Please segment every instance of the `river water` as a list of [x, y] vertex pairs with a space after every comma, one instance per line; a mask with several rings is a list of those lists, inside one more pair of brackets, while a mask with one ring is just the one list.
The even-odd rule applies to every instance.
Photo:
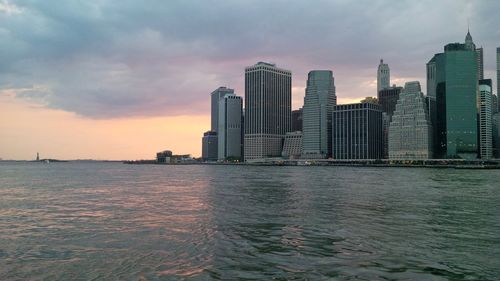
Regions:
[[180, 166], [128, 165], [117, 163], [13, 163], [1, 162], [0, 167], [0, 280], [500, 280], [500, 170], [471, 170], [404, 168], [302, 167], [213, 166], [203, 165]]

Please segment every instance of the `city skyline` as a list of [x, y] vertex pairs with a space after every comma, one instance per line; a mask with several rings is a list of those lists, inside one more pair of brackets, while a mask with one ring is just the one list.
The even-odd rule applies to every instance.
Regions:
[[[300, 10], [310, 20], [298, 25], [287, 17], [265, 21], [263, 34], [273, 39], [268, 44], [258, 36], [258, 32], [251, 30], [243, 37], [236, 34], [249, 19], [245, 16], [233, 26], [224, 26], [217, 18], [217, 8], [233, 12], [230, 17], [241, 16], [244, 4], [219, 5], [203, 13], [191, 3], [161, 6], [158, 12], [141, 8], [156, 20], [140, 18], [129, 4], [120, 10], [111, 3], [89, 5], [65, 4], [57, 9], [22, 1], [0, 1], [0, 18], [7, 31], [1, 38], [4, 48], [0, 98], [2, 109], [0, 125], [0, 157], [6, 159], [33, 159], [37, 150], [46, 157], [57, 158], [139, 159], [152, 158], [156, 151], [168, 149], [180, 154], [202, 155], [198, 137], [210, 126], [209, 92], [221, 85], [234, 89], [236, 95], [244, 97], [244, 67], [259, 61], [270, 61], [292, 71], [292, 110], [302, 106], [308, 71], [314, 69], [331, 69], [335, 74], [338, 104], [355, 102], [376, 92], [376, 68], [380, 58], [391, 66], [391, 84], [403, 85], [407, 81], [419, 80], [425, 90], [425, 65], [430, 57], [442, 51], [442, 46], [449, 42], [462, 42], [470, 18], [472, 35], [477, 46], [484, 48], [485, 78], [495, 79], [495, 50], [499, 43], [498, 18], [483, 22], [492, 7], [483, 3], [455, 2], [439, 2], [437, 11], [446, 14], [448, 22], [433, 18], [434, 11], [422, 17], [429, 20], [422, 27], [412, 26], [400, 18], [425, 8], [425, 3], [403, 3], [384, 11], [383, 1], [367, 9], [382, 16], [397, 9], [400, 16], [383, 21], [364, 13], [357, 20], [347, 18], [363, 4], [322, 3], [336, 13], [347, 12], [345, 17], [314, 20], [311, 11], [303, 11], [298, 3], [285, 8], [271, 3], [270, 11], [283, 8], [291, 14]], [[159, 20], [161, 12], [178, 16], [183, 7], [197, 15], [184, 29], [177, 25], [169, 29], [168, 22]], [[418, 48], [409, 49], [409, 44], [397, 39], [407, 35], [398, 35], [396, 25], [405, 26], [401, 30], [420, 37]], [[127, 15], [133, 15], [129, 26], [133, 32], [125, 35], [117, 26], [117, 22], [105, 21], [105, 14], [118, 21]], [[366, 20], [352, 38], [346, 30], [352, 23], [362, 19]], [[100, 25], [119, 30], [115, 33], [99, 32], [95, 35], [87, 33]], [[207, 26], [188, 34], [177, 34], [190, 29], [207, 20]], [[27, 33], [28, 20], [32, 20], [39, 29]], [[264, 10], [254, 8], [249, 11], [250, 15], [261, 17]], [[229, 40], [229, 46], [221, 47], [216, 39]], [[267, 30], [287, 30], [284, 34], [275, 34]], [[242, 50], [237, 50], [240, 44], [253, 42]], [[86, 38], [95, 43], [77, 45]], [[319, 27], [320, 33], [311, 33], [312, 27]], [[172, 37], [179, 46], [166, 42]], [[71, 37], [66, 29], [78, 31]], [[299, 39], [310, 40], [309, 44], [301, 44]], [[437, 24], [443, 28], [431, 29], [432, 24]], [[196, 45], [202, 42], [208, 42], [204, 48]], [[326, 37], [320, 32], [334, 31]], [[201, 34], [208, 28], [208, 35]]]

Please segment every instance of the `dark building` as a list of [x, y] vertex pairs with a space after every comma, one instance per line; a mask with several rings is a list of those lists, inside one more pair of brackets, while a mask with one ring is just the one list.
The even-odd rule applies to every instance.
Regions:
[[[440, 54], [436, 54], [431, 62], [435, 64], [434, 82], [436, 98], [436, 124], [437, 134], [435, 155], [439, 158], [476, 158], [478, 151], [477, 94], [478, 85], [477, 72], [477, 53], [464, 44], [458, 43], [452, 43], [445, 46], [445, 52]], [[431, 111], [431, 121], [432, 117], [433, 111]]]
[[403, 88], [404, 87], [398, 87], [394, 85], [392, 87], [386, 88], [379, 91], [378, 96], [378, 102], [381, 106], [382, 111], [386, 113], [388, 116], [392, 116], [392, 115], [394, 111], [400, 94]]
[[380, 105], [372, 103], [357, 103], [353, 104], [338, 105], [334, 106], [332, 117], [332, 125], [333, 159], [381, 159], [383, 156], [383, 127], [382, 110]]
[[494, 94], [492, 94], [492, 114], [494, 114], [498, 112], [499, 111], [498, 104], [498, 96]]
[[157, 163], [170, 163], [170, 158], [173, 156], [172, 151], [166, 150], [165, 151], [159, 152], [157, 154]]
[[245, 161], [273, 157], [281, 157], [283, 145], [283, 141], [287, 132], [291, 131], [291, 83], [292, 75], [291, 71], [276, 67], [277, 65], [263, 62], [258, 62], [257, 64], [245, 68], [245, 116], [244, 155]]
[[202, 139], [202, 159], [205, 161], [216, 161], [218, 157], [218, 140], [217, 133], [213, 131], [206, 131]]
[[302, 127], [303, 121], [302, 123], [303, 117], [303, 110], [301, 107], [300, 109], [292, 111], [292, 131], [302, 131]]

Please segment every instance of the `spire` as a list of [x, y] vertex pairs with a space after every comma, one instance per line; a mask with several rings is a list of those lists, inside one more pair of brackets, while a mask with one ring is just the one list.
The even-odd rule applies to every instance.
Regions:
[[468, 30], [467, 34], [465, 38], [465, 46], [468, 47], [466, 48], [470, 50], [474, 50], [476, 49], [471, 35], [470, 32], [469, 27]]

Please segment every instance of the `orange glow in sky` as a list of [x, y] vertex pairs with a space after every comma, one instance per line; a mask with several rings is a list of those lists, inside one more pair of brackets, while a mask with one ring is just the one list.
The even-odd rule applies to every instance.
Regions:
[[41, 158], [74, 159], [126, 160], [131, 159], [155, 159], [157, 151], [171, 150], [176, 154], [190, 154], [194, 156], [201, 156], [201, 139], [203, 132], [210, 129], [210, 115], [143, 118], [125, 118], [102, 120], [83, 118], [69, 112], [39, 106], [3, 93], [0, 97], [0, 158], [32, 160], [38, 151]]

